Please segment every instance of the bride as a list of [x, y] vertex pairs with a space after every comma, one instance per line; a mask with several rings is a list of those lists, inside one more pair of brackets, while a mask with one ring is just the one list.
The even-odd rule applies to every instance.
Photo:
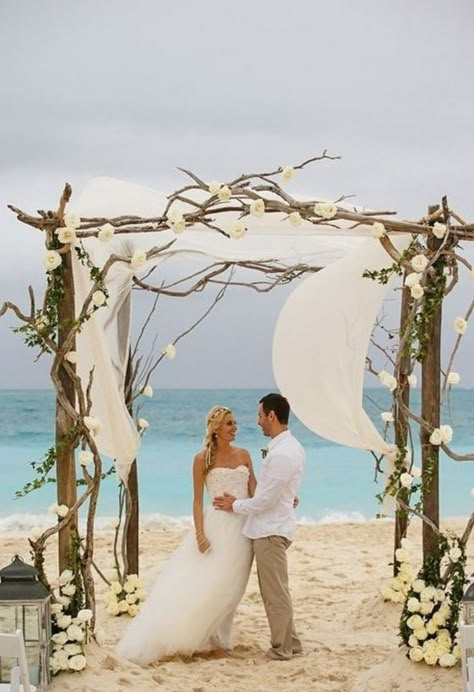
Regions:
[[240, 532], [246, 515], [215, 511], [211, 506], [203, 511], [204, 486], [211, 498], [228, 493], [239, 499], [253, 496], [256, 485], [251, 459], [247, 450], [232, 446], [238, 427], [232, 411], [226, 407], [214, 406], [207, 415], [204, 449], [195, 456], [193, 467], [194, 498], [193, 511], [195, 534], [190, 532], [162, 569], [141, 611], [127, 628], [115, 650], [119, 656], [143, 665], [175, 653], [190, 654], [200, 651], [231, 649], [231, 630], [235, 610], [243, 595], [249, 576], [252, 559], [252, 543]]

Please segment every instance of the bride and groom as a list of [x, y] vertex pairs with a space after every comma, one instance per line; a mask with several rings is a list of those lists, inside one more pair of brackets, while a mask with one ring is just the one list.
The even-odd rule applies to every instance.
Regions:
[[[265, 395], [259, 402], [258, 423], [264, 435], [271, 438], [257, 484], [249, 452], [232, 445], [238, 428], [231, 409], [220, 406], [213, 407], [207, 416], [204, 449], [195, 456], [193, 468], [194, 499], [193, 503], [194, 535], [191, 531], [161, 570], [142, 610], [127, 628], [116, 649], [118, 656], [145, 665], [169, 655], [231, 649], [231, 629], [235, 611], [245, 591], [254, 553], [256, 560], [259, 584], [271, 634], [271, 645], [266, 655], [274, 660], [287, 660], [303, 650], [294, 628], [292, 604], [289, 589], [286, 551], [294, 537], [296, 525], [294, 501], [297, 496], [305, 462], [305, 451], [288, 429], [290, 406], [282, 394]], [[203, 511], [204, 487], [212, 500], [212, 506]]]

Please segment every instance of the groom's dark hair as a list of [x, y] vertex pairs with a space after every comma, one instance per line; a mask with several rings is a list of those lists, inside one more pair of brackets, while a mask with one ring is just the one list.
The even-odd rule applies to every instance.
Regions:
[[289, 420], [290, 408], [288, 401], [284, 396], [278, 393], [270, 393], [261, 398], [260, 403], [262, 406], [263, 411], [267, 416], [272, 411], [274, 412], [279, 422], [283, 425], [287, 425]]

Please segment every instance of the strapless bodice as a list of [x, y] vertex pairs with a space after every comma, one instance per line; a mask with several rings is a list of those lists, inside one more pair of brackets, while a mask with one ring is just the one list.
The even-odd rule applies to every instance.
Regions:
[[240, 465], [234, 468], [226, 467], [216, 467], [211, 469], [207, 475], [206, 480], [206, 485], [208, 493], [211, 498], [228, 493], [238, 499], [243, 499], [248, 497], [248, 491], [249, 469], [244, 465]]

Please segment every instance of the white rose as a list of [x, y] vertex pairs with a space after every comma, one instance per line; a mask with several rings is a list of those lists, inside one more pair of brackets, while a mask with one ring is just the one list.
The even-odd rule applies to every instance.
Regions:
[[114, 616], [118, 615], [120, 611], [119, 607], [118, 602], [111, 602], [107, 607], [107, 613], [113, 616]]
[[385, 235], [386, 234], [386, 230], [384, 224], [380, 222], [374, 222], [376, 223], [372, 224], [370, 230], [372, 237], [379, 239]]
[[430, 651], [426, 651], [424, 654], [424, 659], [427, 664], [432, 666], [436, 665], [436, 664], [438, 660], [438, 655], [434, 652]]
[[68, 584], [62, 588], [62, 593], [66, 595], [67, 596], [73, 596], [76, 592], [76, 586], [73, 584]]
[[67, 655], [72, 656], [77, 654], [81, 654], [83, 650], [81, 645], [69, 643], [64, 646], [64, 650]]
[[87, 450], [83, 450], [79, 452], [78, 459], [79, 463], [83, 466], [87, 466], [89, 464], [93, 461], [93, 453]]
[[444, 443], [448, 443], [452, 441], [453, 435], [453, 430], [451, 426], [449, 425], [441, 425], [439, 429], [441, 434], [442, 440]]
[[66, 504], [56, 505], [56, 513], [59, 517], [63, 518], [67, 515], [69, 511], [69, 507]]
[[424, 657], [424, 653], [422, 649], [419, 647], [415, 647], [410, 649], [409, 654], [409, 658], [414, 662], [418, 662], [422, 661]]
[[45, 254], [43, 260], [43, 264], [48, 272], [52, 271], [61, 265], [62, 261], [61, 255], [57, 251], [53, 250], [48, 250]]
[[168, 344], [163, 351], [163, 353], [168, 359], [172, 360], [175, 358], [176, 354], [176, 349], [174, 345], [172, 344]]
[[440, 428], [435, 428], [432, 432], [430, 436], [429, 440], [432, 445], [440, 445], [443, 441], [442, 433], [441, 432]]
[[86, 665], [86, 660], [85, 655], [79, 654], [71, 657], [68, 661], [68, 665], [71, 670], [79, 671], [84, 669]]
[[149, 422], [144, 418], [139, 418], [137, 422], [139, 428], [143, 430], [149, 427]]
[[208, 189], [211, 194], [213, 195], [217, 194], [222, 186], [221, 182], [215, 181], [211, 181], [208, 185]]
[[415, 284], [410, 290], [410, 293], [412, 297], [416, 300], [418, 300], [424, 295], [424, 291], [423, 287], [419, 284]]
[[434, 599], [436, 593], [436, 589], [432, 586], [428, 586], [424, 588], [420, 595], [420, 600], [423, 601], [429, 601]]
[[29, 536], [32, 541], [35, 541], [42, 535], [43, 531], [41, 528], [37, 527], [33, 527], [30, 532]]
[[425, 255], [419, 254], [413, 257], [411, 261], [411, 265], [415, 272], [419, 272], [419, 273], [424, 271], [428, 265], [428, 260]]
[[75, 229], [79, 227], [81, 223], [81, 219], [79, 215], [76, 213], [71, 211], [71, 212], [66, 213], [64, 217], [64, 221], [66, 225]]
[[461, 650], [459, 645], [457, 643], [453, 648], [452, 653], [456, 660], [460, 660], [461, 658]]
[[111, 583], [110, 589], [113, 594], [120, 594], [123, 590], [123, 588], [120, 582], [116, 581]]
[[455, 385], [459, 384], [461, 379], [459, 373], [452, 371], [451, 370], [448, 374], [447, 379], [447, 384], [450, 385]]
[[77, 615], [77, 619], [81, 622], [85, 623], [89, 622], [92, 618], [93, 615], [92, 610], [88, 609], [81, 609], [78, 613]]
[[466, 331], [468, 326], [467, 322], [464, 318], [460, 317], [457, 317], [454, 321], [454, 328], [457, 334], [462, 335], [464, 335]]
[[408, 274], [405, 279], [405, 286], [409, 288], [411, 288], [415, 285], [419, 284], [422, 275], [419, 273], [414, 272]]
[[428, 633], [425, 627], [423, 626], [422, 626], [414, 630], [414, 635], [418, 640], [419, 641], [423, 641], [428, 637]]
[[72, 571], [73, 570], [67, 569], [60, 574], [59, 579], [59, 586], [63, 586], [69, 583], [73, 580], [74, 576], [74, 575]]
[[426, 615], [430, 614], [433, 610], [435, 604], [429, 601], [425, 601], [421, 603], [420, 612], [421, 614]]
[[138, 600], [136, 594], [132, 593], [127, 594], [127, 595], [125, 599], [126, 600], [128, 604], [132, 605], [133, 604]]
[[413, 478], [411, 474], [407, 472], [400, 474], [400, 483], [403, 487], [408, 488], [410, 488], [413, 482]]
[[316, 203], [314, 206], [314, 213], [319, 216], [325, 219], [329, 219], [333, 218], [337, 213], [337, 208], [335, 204], [329, 203]]
[[409, 637], [408, 642], [408, 646], [412, 648], [418, 646], [418, 641], [414, 635], [415, 634], [411, 634]]
[[142, 589], [138, 589], [136, 593], [138, 599], [141, 601], [145, 600], [147, 594], [146, 590]]
[[433, 620], [431, 620], [427, 623], [426, 628], [426, 629], [428, 633], [433, 635], [434, 634], [437, 632], [438, 628], [436, 624]]
[[379, 372], [378, 376], [383, 385], [387, 387], [390, 391], [394, 391], [397, 386], [397, 381], [395, 377], [384, 370]]
[[380, 414], [382, 419], [385, 423], [389, 423], [394, 421], [394, 417], [392, 412], [390, 411], [385, 411]]
[[114, 227], [109, 223], [105, 223], [100, 229], [98, 233], [98, 237], [100, 241], [105, 242], [109, 242], [113, 238], [115, 231]]
[[450, 653], [446, 653], [439, 657], [439, 665], [442, 667], [450, 667], [455, 665], [457, 660], [455, 656]]
[[135, 617], [138, 614], [139, 610], [138, 606], [134, 604], [130, 604], [128, 608], [128, 612], [131, 617]]
[[439, 627], [443, 627], [446, 623], [446, 619], [440, 612], [436, 612], [432, 617], [433, 622]]
[[410, 561], [410, 556], [407, 550], [402, 548], [398, 548], [395, 552], [395, 554], [396, 560], [402, 563], [406, 563]]
[[400, 569], [401, 576], [403, 576], [407, 581], [411, 580], [411, 578], [413, 575], [413, 569], [409, 562], [402, 562]]
[[423, 626], [423, 619], [418, 615], [413, 615], [407, 619], [407, 626], [414, 631]]
[[282, 178], [286, 181], [288, 181], [292, 180], [295, 174], [295, 171], [293, 167], [289, 166], [284, 166], [282, 169], [281, 174]]
[[448, 554], [451, 561], [455, 562], [459, 560], [462, 556], [462, 552], [459, 547], [452, 547]]
[[241, 222], [237, 221], [238, 222], [233, 223], [229, 231], [230, 236], [234, 239], [238, 239], [242, 238], [245, 234], [246, 233], [246, 229], [245, 225]]
[[407, 381], [410, 386], [415, 387], [417, 386], [417, 376], [413, 373], [407, 376]]
[[124, 613], [128, 612], [129, 608], [129, 604], [125, 601], [127, 600], [121, 600], [120, 602], [119, 600], [118, 606], [119, 612]]
[[132, 593], [134, 592], [136, 587], [133, 581], [127, 578], [127, 579], [124, 585], [124, 591], [128, 594]]
[[59, 242], [63, 244], [69, 244], [75, 242], [76, 238], [76, 233], [75, 229], [67, 226], [66, 227], [62, 227], [56, 230], [56, 234], [57, 234]]
[[445, 595], [445, 593], [443, 589], [436, 589], [435, 592], [435, 599], [439, 602], [440, 602], [444, 601]]
[[253, 201], [250, 205], [250, 214], [256, 217], [262, 217], [265, 211], [265, 203], [263, 199], [258, 199]]
[[46, 315], [40, 315], [36, 320], [34, 324], [35, 324], [36, 329], [40, 332], [44, 330], [48, 327], [49, 323], [49, 321]]
[[72, 364], [77, 364], [79, 360], [79, 355], [77, 351], [70, 351], [65, 354], [64, 358], [69, 362]]
[[177, 221], [172, 225], [172, 229], [176, 235], [183, 233], [186, 227], [186, 223], [184, 218], [180, 219], [182, 220]]
[[85, 416], [83, 420], [85, 425], [93, 436], [99, 433], [102, 428], [102, 424], [100, 420], [96, 417], [90, 416]]
[[95, 306], [99, 307], [103, 305], [106, 301], [106, 297], [103, 291], [99, 290], [96, 290], [92, 295], [92, 301]]
[[74, 641], [83, 641], [83, 640], [85, 636], [83, 631], [79, 626], [75, 625], [70, 625], [67, 630], [66, 632], [69, 639], [69, 640]]
[[446, 232], [447, 229], [445, 224], [436, 221], [432, 228], [432, 231], [433, 235], [439, 239], [441, 239], [445, 236]]
[[70, 605], [71, 601], [71, 600], [69, 597], [65, 596], [57, 596], [56, 598], [57, 602], [64, 606], [66, 608]]
[[152, 398], [153, 396], [153, 390], [152, 386], [148, 384], [143, 388], [142, 393], [145, 396], [149, 398]]
[[55, 634], [51, 637], [51, 638], [54, 643], [63, 646], [68, 641], [68, 637], [66, 633], [67, 632], [60, 632]]
[[232, 194], [231, 190], [227, 185], [223, 185], [219, 190], [217, 194], [218, 198], [222, 201], [227, 201], [231, 198]]
[[301, 226], [300, 225], [302, 224], [303, 220], [299, 212], [295, 211], [296, 212], [291, 212], [288, 217], [289, 223], [295, 227]]
[[136, 269], [144, 265], [146, 261], [147, 257], [146, 256], [146, 252], [142, 250], [136, 250], [133, 255], [130, 262], [132, 268]]
[[408, 599], [406, 606], [409, 612], [414, 613], [419, 612], [421, 606], [420, 602], [417, 598], [413, 597], [412, 597]]
[[67, 629], [72, 622], [72, 617], [69, 615], [63, 615], [57, 618], [57, 625], [62, 629]]

